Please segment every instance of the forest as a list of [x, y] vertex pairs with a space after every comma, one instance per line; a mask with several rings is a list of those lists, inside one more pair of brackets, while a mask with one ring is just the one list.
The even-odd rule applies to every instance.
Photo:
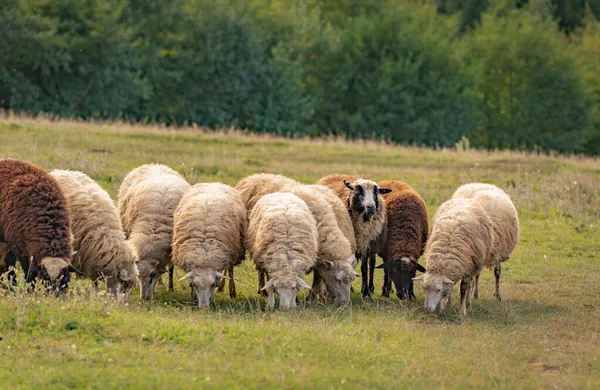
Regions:
[[600, 0], [28, 0], [3, 0], [0, 12], [0, 104], [7, 111], [86, 119], [110, 119], [181, 126], [192, 125], [217, 129], [233, 127], [291, 137], [337, 136], [352, 139], [373, 139], [391, 143], [437, 147], [460, 145], [488, 149], [512, 149], [600, 155]]

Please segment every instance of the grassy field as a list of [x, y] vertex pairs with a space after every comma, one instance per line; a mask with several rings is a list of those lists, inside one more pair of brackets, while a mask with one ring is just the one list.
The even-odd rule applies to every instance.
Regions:
[[217, 295], [216, 308], [205, 312], [192, 308], [187, 287], [177, 283], [175, 293], [167, 293], [163, 285], [157, 288], [157, 299], [151, 304], [139, 301], [136, 290], [125, 305], [102, 293], [94, 293], [89, 282], [77, 281], [67, 296], [55, 300], [37, 294], [9, 293], [0, 289], [0, 388], [52, 387], [129, 388], [519, 388], [600, 388], [600, 161], [574, 157], [551, 157], [509, 152], [455, 151], [386, 146], [374, 143], [346, 143], [333, 140], [317, 141], [276, 139], [237, 132], [206, 133], [197, 128], [176, 131], [150, 127], [8, 118], [0, 120], [0, 156], [26, 159], [49, 170], [55, 168], [82, 170], [100, 183], [115, 197], [121, 180], [129, 170], [144, 163], [159, 162], [175, 168], [192, 182], [217, 181], [233, 184], [241, 177], [258, 172], [276, 172], [310, 183], [329, 173], [365, 173], [377, 179], [402, 179], [415, 187], [427, 202], [431, 216], [459, 185], [474, 181], [492, 182], [509, 192], [520, 214], [521, 239], [512, 257], [503, 267], [502, 285], [503, 301], [498, 303], [493, 296], [493, 272], [483, 272], [480, 297], [464, 322], [458, 320], [457, 304], [443, 315], [423, 313], [423, 290], [416, 285], [416, 302], [380, 298], [382, 274], [376, 274], [376, 298], [365, 302], [354, 292], [351, 307], [304, 303], [294, 312], [266, 312], [264, 299], [256, 295], [255, 269], [246, 261], [237, 272], [238, 297], [234, 302], [224, 294]]

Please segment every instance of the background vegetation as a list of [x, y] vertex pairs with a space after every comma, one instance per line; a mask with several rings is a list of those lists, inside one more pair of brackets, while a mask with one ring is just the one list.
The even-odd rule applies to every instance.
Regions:
[[[0, 120], [0, 156], [26, 159], [43, 167], [81, 170], [100, 183], [115, 198], [125, 173], [144, 163], [163, 162], [183, 173], [191, 183], [217, 181], [233, 184], [243, 176], [262, 171], [280, 173], [310, 184], [324, 175], [339, 172], [367, 174], [377, 179], [401, 179], [413, 185], [427, 202], [430, 217], [459, 185], [474, 181], [492, 182], [508, 192], [518, 208], [521, 228], [520, 241], [510, 260], [503, 265], [502, 284], [503, 302], [495, 301], [493, 273], [485, 269], [480, 283], [481, 293], [464, 323], [458, 321], [457, 304], [443, 315], [423, 313], [423, 290], [417, 285], [415, 302], [381, 299], [382, 273], [376, 272], [376, 299], [363, 302], [358, 292], [352, 294], [352, 305], [345, 308], [305, 302], [306, 291], [301, 292], [302, 305], [294, 312], [264, 311], [266, 301], [256, 295], [256, 272], [249, 260], [236, 269], [237, 300], [217, 293], [215, 309], [204, 311], [193, 309], [187, 285], [176, 283], [176, 292], [168, 293], [159, 285], [154, 303], [140, 302], [136, 289], [125, 304], [92, 289], [89, 281], [75, 280], [69, 294], [59, 299], [24, 293], [23, 287], [15, 293], [0, 287], [0, 388], [336, 388], [457, 388], [555, 388], [598, 389], [600, 385], [600, 256], [600, 160], [580, 157], [554, 157], [514, 151], [472, 151], [464, 141], [459, 148], [442, 150], [334, 140], [290, 140], [234, 131], [226, 132], [134, 126], [112, 123], [53, 122], [14, 117]], [[358, 279], [353, 288], [360, 291]]]
[[477, 147], [600, 153], [600, 49], [600, 0], [141, 0], [4, 0], [0, 9], [0, 101], [5, 108], [33, 113], [44, 112], [66, 117], [113, 118], [181, 125], [194, 124], [216, 128], [235, 126], [261, 132], [292, 136], [336, 134], [351, 138], [376, 138], [396, 143], [435, 146], [452, 146], [464, 135]]

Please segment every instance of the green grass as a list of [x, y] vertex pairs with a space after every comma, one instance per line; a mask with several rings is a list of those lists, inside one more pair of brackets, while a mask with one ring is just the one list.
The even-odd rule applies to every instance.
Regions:
[[600, 161], [591, 159], [542, 156], [511, 152], [432, 150], [330, 140], [311, 142], [307, 140], [292, 141], [233, 132], [206, 133], [198, 129], [173, 131], [154, 127], [38, 120], [14, 117], [0, 120], [0, 156], [27, 159], [47, 169], [62, 168], [82, 170], [103, 185], [114, 198], [123, 177], [130, 169], [148, 162], [162, 162], [182, 172], [191, 182], [218, 181], [232, 184], [245, 175], [263, 171], [284, 174], [308, 183], [330, 173], [363, 173], [377, 179], [401, 179], [413, 185], [429, 204], [430, 217], [461, 183], [484, 181], [499, 185], [512, 196], [520, 215], [521, 239], [511, 259], [503, 266], [502, 289], [504, 300], [498, 303], [493, 297], [493, 274], [487, 270], [482, 277], [480, 297], [463, 323], [458, 319], [457, 304], [444, 315], [429, 315], [422, 312], [423, 291], [416, 285], [416, 302], [381, 299], [382, 274], [376, 274], [376, 299], [364, 303], [355, 292], [349, 308], [305, 302], [294, 312], [265, 312], [265, 301], [256, 295], [256, 273], [247, 261], [236, 272], [239, 296], [235, 301], [222, 294], [217, 295], [216, 308], [205, 312], [192, 308], [187, 287], [178, 283], [173, 294], [159, 286], [154, 304], [139, 301], [136, 290], [125, 305], [102, 293], [95, 293], [87, 281], [77, 281], [68, 296], [55, 299], [36, 294], [12, 293], [0, 289], [0, 388], [52, 387], [131, 388], [401, 388], [600, 388], [600, 231]]

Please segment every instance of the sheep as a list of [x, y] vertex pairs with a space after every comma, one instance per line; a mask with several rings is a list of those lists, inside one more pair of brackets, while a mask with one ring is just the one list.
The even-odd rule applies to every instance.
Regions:
[[417, 261], [423, 253], [426, 243], [429, 229], [427, 208], [425, 202], [411, 186], [401, 181], [387, 180], [378, 182], [379, 188], [390, 188], [392, 192], [383, 196], [385, 203], [387, 222], [381, 235], [375, 243], [371, 256], [375, 257], [376, 252], [385, 262], [376, 268], [384, 268], [384, 283], [382, 296], [389, 297], [393, 280], [398, 298], [403, 299], [415, 298], [412, 278], [416, 276], [416, 271], [426, 272], [424, 268]]
[[474, 200], [463, 198], [454, 198], [442, 204], [433, 218], [431, 233], [425, 251], [426, 273], [412, 280], [423, 281], [423, 288], [426, 294], [424, 308], [426, 312], [433, 312], [439, 306], [440, 312], [446, 308], [443, 298], [447, 298], [448, 307], [452, 305], [454, 284], [461, 280], [460, 291], [461, 296], [460, 311], [461, 317], [466, 315], [467, 308], [470, 304], [470, 296], [471, 279], [480, 273], [494, 246], [494, 231], [492, 221], [482, 206]]
[[370, 256], [372, 242], [378, 238], [386, 224], [385, 203], [381, 195], [389, 193], [391, 189], [381, 188], [374, 182], [361, 177], [335, 174], [321, 178], [317, 183], [328, 187], [335, 191], [345, 205], [350, 215], [353, 224], [357, 247], [356, 257], [362, 260], [361, 270], [362, 276], [362, 285], [361, 290], [363, 298], [370, 297], [374, 289], [373, 281], [375, 262], [375, 257]]
[[[174, 212], [184, 194], [190, 187], [186, 180], [178, 173], [165, 165], [155, 164], [147, 164], [139, 167], [130, 172], [124, 179], [120, 187], [118, 197], [118, 208], [126, 239], [132, 243], [138, 255], [138, 266], [141, 299], [152, 300], [156, 284], [170, 263]], [[172, 280], [171, 273], [169, 283], [170, 290], [172, 290]]]
[[78, 272], [71, 264], [72, 252], [72, 239], [68, 209], [66, 200], [56, 181], [42, 169], [30, 163], [15, 159], [0, 159], [0, 243], [4, 243], [9, 251], [4, 260], [6, 270], [15, 265], [18, 258], [29, 284], [39, 277], [47, 283], [53, 292], [64, 292], [68, 287], [72, 272]]
[[268, 291], [268, 306], [273, 308], [275, 304], [275, 292], [279, 295], [280, 302], [279, 306], [282, 311], [296, 307], [296, 297], [299, 287], [311, 288], [301, 277], [315, 266], [318, 243], [318, 235], [315, 220], [304, 201], [293, 194], [277, 192], [262, 197], [257, 201], [250, 214], [246, 246], [249, 250], [257, 269], [266, 272], [270, 278], [262, 289]]
[[[497, 237], [491, 256], [487, 260], [485, 266], [489, 268], [493, 268], [496, 281], [496, 286], [494, 296], [501, 302], [500, 285], [501, 263], [508, 260], [512, 252], [516, 246], [519, 238], [519, 224], [517, 212], [509, 196], [502, 190], [494, 185], [482, 183], [471, 183], [459, 187], [453, 195], [453, 198], [470, 198], [476, 200], [486, 211], [492, 220], [495, 233]], [[476, 275], [474, 286], [474, 299], [478, 299], [478, 287], [479, 275]]]
[[173, 250], [172, 259], [174, 265], [186, 271], [186, 275], [181, 280], [190, 278], [190, 285], [197, 300], [200, 308], [208, 308], [213, 299], [213, 291], [225, 277], [221, 272], [229, 269], [230, 285], [230, 296], [235, 297], [235, 287], [233, 283], [233, 267], [241, 263], [244, 258], [244, 237], [247, 226], [247, 217], [246, 210], [237, 191], [227, 185], [220, 183], [195, 184], [183, 197], [174, 214], [174, 225], [172, 245]]
[[304, 201], [315, 219], [318, 237], [317, 261], [314, 270], [314, 277], [311, 295], [315, 296], [319, 294], [321, 285], [321, 276], [325, 282], [329, 296], [337, 300], [338, 305], [345, 305], [349, 303], [351, 285], [357, 275], [354, 269], [354, 253], [349, 242], [344, 235], [330, 206], [322, 192], [309, 186], [299, 185], [290, 189], [290, 193], [294, 194]]
[[[264, 195], [283, 190], [289, 189], [301, 183], [281, 175], [265, 173], [251, 175], [239, 180], [236, 184], [235, 188], [239, 193], [249, 216], [257, 201]], [[265, 295], [265, 290], [262, 289], [266, 282], [264, 273], [259, 270], [258, 275], [259, 293]]]
[[102, 280], [113, 294], [120, 292], [126, 295], [136, 284], [138, 273], [136, 265], [137, 257], [135, 250], [131, 242], [126, 241], [115, 205], [109, 194], [97, 183], [86, 174], [78, 171], [60, 170], [54, 170], [49, 173], [57, 182], [66, 198], [70, 213], [72, 233], [74, 237], [74, 249], [76, 253], [73, 258], [74, 266], [95, 282]]

